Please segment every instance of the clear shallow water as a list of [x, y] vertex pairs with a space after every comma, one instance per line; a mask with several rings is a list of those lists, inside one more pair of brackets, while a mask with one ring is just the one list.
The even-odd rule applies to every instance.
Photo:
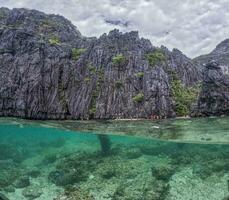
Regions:
[[[141, 121], [133, 122], [75, 122], [71, 121], [59, 122], [38, 122], [10, 119], [1, 119], [0, 124], [0, 194], [3, 194], [11, 200], [25, 199], [56, 200], [68, 199], [85, 200], [185, 200], [193, 199], [204, 200], [222, 200], [229, 196], [229, 144], [206, 144], [217, 140], [215, 134], [227, 137], [228, 132], [228, 118], [215, 118], [213, 119], [178, 120], [170, 120], [159, 122]], [[165, 139], [172, 140], [174, 142], [145, 138], [117, 135], [121, 134], [140, 135], [140, 131], [146, 137], [152, 136], [158, 139]], [[117, 134], [100, 138], [95, 134], [88, 133], [110, 133]], [[193, 140], [200, 143], [181, 143]], [[47, 126], [55, 126], [60, 128], [51, 128]], [[221, 137], [219, 141], [224, 142]]]

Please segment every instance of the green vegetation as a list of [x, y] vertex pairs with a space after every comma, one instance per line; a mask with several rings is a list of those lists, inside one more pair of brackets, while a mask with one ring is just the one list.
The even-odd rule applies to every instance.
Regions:
[[123, 86], [123, 83], [119, 80], [115, 82], [115, 86], [118, 90], [119, 89]]
[[49, 19], [44, 19], [46, 20], [41, 21], [42, 26], [51, 27], [56, 27], [58, 25], [57, 22], [54, 21]]
[[152, 66], [156, 66], [154, 65], [158, 63], [158, 62], [166, 60], [166, 56], [165, 55], [162, 51], [163, 50], [158, 49], [150, 53], [146, 54], [146, 57], [151, 67]]
[[143, 78], [144, 76], [144, 72], [139, 72], [134, 75], [137, 76], [139, 78]]
[[79, 48], [81, 49], [73, 48], [72, 51], [71, 55], [73, 60], [78, 60], [80, 58], [81, 54], [83, 54], [86, 50], [87, 49]]
[[92, 116], [96, 113], [96, 107], [92, 107], [94, 108], [90, 108], [89, 111], [89, 115]]
[[175, 106], [175, 111], [178, 116], [185, 116], [190, 114], [190, 112], [191, 104], [195, 102], [197, 98], [199, 91], [199, 86], [191, 87], [185, 87], [179, 79], [174, 79], [171, 84], [172, 96], [176, 103]]
[[91, 80], [91, 78], [89, 77], [85, 77], [84, 80], [84, 82], [90, 82]]
[[120, 54], [116, 55], [116, 56], [112, 58], [112, 64], [116, 66], [120, 66], [120, 65], [124, 64], [124, 63], [126, 59], [123, 55], [124, 54]]
[[96, 72], [96, 67], [91, 65], [88, 65], [87, 67], [90, 73], [95, 74]]
[[141, 93], [137, 94], [137, 95], [133, 97], [133, 101], [137, 103], [141, 103], [144, 99], [144, 94], [142, 93]]
[[60, 45], [60, 41], [58, 37], [56, 36], [51, 36], [49, 40], [49, 43], [52, 45]]

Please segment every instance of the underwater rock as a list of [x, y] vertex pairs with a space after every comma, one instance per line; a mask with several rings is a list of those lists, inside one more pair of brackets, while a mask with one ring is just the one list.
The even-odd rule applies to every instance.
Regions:
[[0, 193], [0, 200], [9, 200], [5, 195]]
[[34, 186], [30, 186], [26, 188], [22, 191], [22, 195], [28, 199], [28, 200], [32, 200], [37, 198], [41, 196], [42, 194], [42, 189], [41, 191], [40, 186], [32, 185]]
[[9, 160], [11, 159], [16, 162], [22, 162], [25, 157], [25, 155], [23, 155], [23, 152], [19, 150], [19, 149], [12, 145], [4, 144], [0, 144], [0, 160]]
[[54, 200], [95, 200], [93, 196], [88, 193], [90, 192], [80, 189], [82, 188], [74, 187], [67, 187], [65, 190], [64, 194], [62, 194], [55, 198]]
[[14, 184], [15, 187], [18, 188], [24, 188], [29, 186], [30, 185], [30, 181], [28, 176], [21, 176], [23, 177], [18, 177], [20, 178], [16, 180]]
[[189, 167], [185, 167], [175, 173], [171, 178], [169, 182], [170, 187], [169, 188], [169, 193], [166, 199], [167, 200], [184, 200], [182, 199], [189, 200], [222, 200], [228, 192], [227, 179], [229, 178], [226, 176], [217, 176], [217, 175], [210, 177], [206, 179], [202, 179], [198, 176], [194, 174], [193, 173], [191, 168]]
[[51, 172], [50, 173], [48, 177], [50, 181], [57, 185], [64, 185], [77, 183], [81, 181], [86, 181], [89, 176], [90, 172], [94, 170], [96, 166], [97, 162], [100, 158], [98, 154], [92, 154], [92, 155], [84, 153], [80, 153], [82, 154], [74, 154], [66, 156], [62, 159], [59, 160], [55, 170]]
[[15, 192], [15, 188], [12, 186], [7, 186], [9, 187], [5, 187], [4, 190], [4, 191], [8, 193], [12, 193]]
[[58, 170], [50, 172], [48, 176], [48, 179], [53, 183], [58, 186], [65, 186], [65, 185], [77, 183], [81, 181], [85, 181], [88, 177], [83, 171], [84, 170], [79, 171], [75, 170], [68, 169], [70, 170], [62, 171]]
[[55, 170], [57, 171], [53, 171], [49, 173], [48, 177], [49, 181], [51, 181], [53, 183], [58, 186], [61, 186], [66, 184], [64, 180], [65, 179], [64, 177], [64, 173], [65, 172], [61, 171]]
[[115, 192], [112, 197], [112, 200], [143, 200], [141, 199], [148, 200], [161, 200], [165, 198], [168, 192], [168, 184], [163, 181], [145, 178], [144, 177], [144, 182], [129, 182], [126, 184], [122, 184], [118, 186]]
[[0, 169], [0, 188], [3, 188], [8, 186], [12, 184], [13, 184], [13, 183], [20, 175], [20, 170], [19, 170], [16, 168], [11, 167], [7, 169]]
[[97, 167], [96, 173], [101, 177], [104, 179], [110, 179], [114, 177], [119, 177], [125, 174], [125, 167], [129, 169], [129, 166], [126, 166], [121, 163], [115, 163], [119, 161], [118, 160], [114, 160], [114, 158], [109, 158], [105, 160], [103, 161], [105, 162], [99, 163], [99, 165]]
[[37, 169], [33, 169], [27, 172], [28, 177], [29, 176], [32, 178], [36, 178], [42, 173]]
[[113, 177], [117, 176], [117, 171], [113, 168], [108, 170], [103, 171], [102, 170], [100, 175], [105, 179], [109, 179]]
[[151, 167], [151, 171], [153, 176], [160, 180], [169, 180], [172, 175], [174, 174], [175, 170], [174, 166], [162, 163], [157, 163], [159, 164], [154, 165]]

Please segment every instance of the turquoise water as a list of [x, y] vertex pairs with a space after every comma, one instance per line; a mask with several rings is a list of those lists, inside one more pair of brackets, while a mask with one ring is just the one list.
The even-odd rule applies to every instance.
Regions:
[[[38, 122], [16, 120], [8, 118], [0, 120], [0, 199], [7, 198], [11, 200], [29, 200], [33, 199], [44, 200], [135, 200], [221, 200], [229, 198], [229, 144], [220, 144], [229, 132], [228, 125], [228, 118], [224, 118], [185, 120], [171, 120], [156, 122], [143, 121], [139, 122], [75, 122], [71, 121], [65, 122]], [[94, 133], [112, 133], [114, 135], [98, 135]], [[138, 137], [130, 136], [124, 136], [125, 133], [131, 135], [137, 135]], [[152, 133], [155, 138], [146, 138]], [[221, 135], [220, 140], [214, 135]], [[141, 132], [144, 137], [139, 137]], [[52, 125], [59, 128], [49, 127]]]

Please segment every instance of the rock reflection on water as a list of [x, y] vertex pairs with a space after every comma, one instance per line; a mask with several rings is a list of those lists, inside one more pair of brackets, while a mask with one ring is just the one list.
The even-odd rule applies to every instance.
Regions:
[[[225, 144], [209, 144], [179, 143], [135, 137], [107, 135], [86, 134], [82, 132], [73, 132], [60, 129], [40, 127], [35, 124], [24, 124], [23, 128], [16, 124], [13, 124], [9, 122], [0, 124], [0, 199], [6, 199], [15, 200], [19, 199], [30, 200], [34, 199], [43, 200], [131, 200], [187, 200], [191, 199], [210, 200], [223, 200], [229, 197], [228, 185], [229, 177], [229, 145]], [[166, 129], [174, 137], [181, 132], [183, 123], [185, 130], [191, 122], [174, 121], [172, 124], [168, 123]], [[157, 126], [162, 126], [159, 121]], [[149, 122], [140, 122], [144, 124]], [[130, 127], [130, 123], [126, 128]]]

